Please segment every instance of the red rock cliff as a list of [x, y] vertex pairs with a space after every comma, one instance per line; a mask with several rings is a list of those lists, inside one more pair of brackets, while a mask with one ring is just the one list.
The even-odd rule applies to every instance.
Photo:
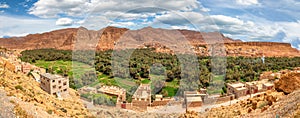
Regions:
[[[299, 50], [292, 48], [290, 44], [286, 43], [257, 42], [243, 42], [226, 37], [222, 34], [217, 32], [209, 32], [209, 33], [186, 30], [171, 30], [147, 27], [137, 30], [131, 30], [124, 28], [109, 27], [96, 31], [88, 30], [82, 27], [80, 28], [72, 28], [57, 30], [40, 34], [31, 34], [24, 37], [0, 38], [0, 46], [11, 49], [19, 49], [23, 50], [28, 49], [54, 48], [57, 49], [72, 50], [78, 39], [87, 40], [83, 42], [95, 43], [89, 45], [97, 45], [94, 47], [98, 50], [133, 48], [139, 47], [140, 48], [151, 47], [156, 48], [156, 51], [169, 53], [180, 52], [182, 53], [191, 52], [201, 55], [210, 55], [213, 49], [217, 54], [233, 56], [263, 56], [261, 55], [270, 56], [299, 56]], [[210, 46], [216, 42], [220, 46]], [[92, 37], [97, 41], [90, 41]]]

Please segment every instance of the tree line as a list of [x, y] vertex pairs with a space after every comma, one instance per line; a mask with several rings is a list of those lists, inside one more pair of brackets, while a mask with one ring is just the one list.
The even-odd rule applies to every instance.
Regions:
[[[153, 74], [158, 73], [164, 73], [166, 77], [166, 81], [171, 81], [176, 78], [179, 79], [185, 79], [188, 84], [186, 87], [191, 87], [191, 85], [199, 87], [208, 87], [214, 75], [225, 75], [223, 80], [227, 82], [242, 81], [253, 81], [259, 79], [260, 74], [265, 71], [278, 71], [284, 69], [290, 69], [300, 66], [300, 57], [265, 57], [265, 63], [263, 63], [261, 58], [253, 57], [223, 57], [195, 56], [187, 54], [178, 54], [178, 55], [163, 53], [158, 53], [153, 50], [155, 49], [138, 49], [132, 50], [132, 49], [113, 51], [114, 50], [100, 51], [79, 51], [75, 52], [63, 50], [49, 49], [39, 49], [35, 50], [27, 50], [22, 52], [21, 60], [28, 62], [33, 63], [37, 60], [53, 61], [57, 60], [74, 61], [79, 61], [94, 66], [97, 71], [109, 76], [111, 78], [115, 77], [136, 79], [149, 78], [149, 73]], [[164, 68], [150, 72], [150, 68], [155, 64], [161, 64]], [[190, 68], [197, 64], [196, 68]], [[193, 60], [194, 56], [197, 60]], [[200, 71], [194, 71], [198, 69]]]

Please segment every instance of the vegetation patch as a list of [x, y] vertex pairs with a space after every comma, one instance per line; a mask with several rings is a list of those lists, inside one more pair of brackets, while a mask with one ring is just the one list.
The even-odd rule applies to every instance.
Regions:
[[142, 82], [140, 83], [144, 84], [148, 84], [152, 81], [148, 79], [144, 79], [140, 81]]
[[33, 118], [33, 116], [28, 114], [26, 111], [21, 108], [19, 104], [16, 104], [14, 108], [15, 114], [17, 116], [20, 118]]
[[[31, 50], [23, 51], [21, 59], [24, 61], [30, 62], [38, 65], [42, 63], [40, 66], [48, 67], [48, 69], [55, 73], [65, 74], [74, 76], [74, 80], [70, 79], [70, 86], [73, 88], [77, 88], [86, 85], [96, 85], [97, 78], [103, 78], [101, 77], [94, 77], [91, 67], [95, 67], [96, 71], [108, 77], [104, 79], [100, 79], [99, 82], [108, 85], [116, 85], [130, 89], [129, 84], [122, 84], [122, 82], [142, 80], [141, 83], [148, 83], [148, 81], [143, 79], [151, 79], [150, 72], [151, 67], [155, 64], [161, 64], [165, 70], [156, 70], [152, 72], [165, 73], [166, 75], [164, 79], [167, 82], [171, 82], [175, 79], [179, 79], [183, 88], [188, 89], [196, 87], [200, 88], [205, 87], [210, 87], [214, 88], [214, 85], [218, 85], [224, 82], [228, 82], [245, 81], [245, 82], [258, 80], [260, 75], [263, 71], [290, 69], [300, 66], [300, 57], [295, 57], [291, 58], [287, 57], [265, 57], [265, 63], [263, 63], [260, 57], [211, 57], [197, 56], [199, 67], [199, 73], [195, 73], [195, 68], [191, 68], [189, 64], [194, 64], [191, 59], [193, 55], [183, 54], [175, 55], [164, 53], [158, 53], [153, 50], [155, 49], [138, 49], [134, 50], [130, 49], [117, 51], [117, 53], [112, 56], [113, 51], [112, 50], [104, 51], [97, 51], [94, 59], [87, 56], [94, 53], [94, 51], [77, 51], [78, 55], [72, 56], [72, 51], [68, 51], [49, 49], [41, 49], [39, 50]], [[79, 67], [78, 70], [74, 69], [71, 71], [67, 70], [71, 67], [65, 66], [63, 65], [70, 65], [71, 61], [75, 61]], [[124, 54], [128, 54], [133, 51], [128, 61], [123, 59]], [[187, 60], [188, 64], [182, 65], [183, 63], [178, 60], [177, 56], [181, 56], [181, 60]], [[218, 89], [212, 90], [211, 93], [219, 93], [223, 90], [219, 88]], [[112, 72], [113, 67], [112, 65], [119, 67], [115, 70], [113, 75]], [[58, 60], [62, 60], [55, 63], [47, 63], [50, 61], [56, 61]], [[167, 87], [177, 88], [175, 84], [171, 86], [167, 85]], [[114, 63], [112, 64], [112, 57], [114, 57]], [[84, 66], [88, 67], [86, 71]], [[75, 75], [79, 72], [79, 76]], [[220, 75], [226, 75], [221, 77]], [[222, 78], [222, 82], [219, 79]], [[184, 79], [184, 81], [180, 81]]]
[[80, 96], [91, 101], [93, 101], [94, 104], [102, 105], [106, 105], [113, 106], [116, 104], [117, 96], [109, 96], [105, 94], [98, 93], [96, 94], [92, 94], [89, 93], [85, 94], [81, 94]]
[[166, 97], [170, 97], [175, 96], [178, 90], [178, 88], [171, 87], [167, 86], [166, 86], [162, 88], [162, 94]]
[[215, 75], [210, 82], [210, 84], [208, 88], [207, 89], [208, 94], [221, 94], [223, 93], [224, 95], [223, 87], [225, 86], [224, 75]]
[[15, 85], [15, 89], [18, 89], [22, 91], [24, 90], [22, 86], [21, 85], [17, 85], [16, 87]]

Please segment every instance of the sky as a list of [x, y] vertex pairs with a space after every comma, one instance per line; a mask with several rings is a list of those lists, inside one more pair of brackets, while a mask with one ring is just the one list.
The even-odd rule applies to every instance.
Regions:
[[131, 29], [138, 29], [149, 26], [157, 28], [174, 29], [185, 29], [206, 32], [217, 31], [222, 33], [228, 37], [245, 41], [259, 41], [282, 42], [291, 43], [294, 48], [300, 49], [300, 0], [211, 0], [123, 0], [22, 0], [0, 0], [0, 37], [24, 36], [28, 34], [47, 32], [58, 29], [78, 27], [82, 26], [90, 29], [97, 30], [109, 26], [123, 27]]

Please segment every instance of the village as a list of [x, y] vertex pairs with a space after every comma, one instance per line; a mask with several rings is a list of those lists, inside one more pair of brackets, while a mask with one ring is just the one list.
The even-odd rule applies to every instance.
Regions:
[[[283, 71], [276, 74], [270, 73], [266, 73], [262, 75], [259, 81], [245, 82], [226, 83], [227, 93], [223, 95], [219, 94], [209, 95], [207, 89], [203, 88], [193, 91], [184, 91], [182, 96], [167, 97], [160, 94], [152, 95], [151, 90], [151, 84], [140, 84], [132, 96], [132, 100], [130, 103], [126, 102], [126, 90], [117, 86], [108, 86], [104, 85], [99, 88], [85, 86], [77, 90], [81, 94], [88, 93], [92, 94], [97, 93], [105, 94], [109, 96], [113, 96], [117, 98], [115, 106], [117, 108], [136, 111], [150, 111], [157, 110], [165, 106], [178, 106], [185, 110], [194, 110], [198, 108], [204, 107], [208, 105], [219, 104], [232, 101], [233, 100], [237, 100], [242, 97], [261, 94], [269, 90], [274, 90], [274, 81], [276, 81], [276, 78], [280, 78], [280, 74], [286, 72]], [[47, 73], [45, 69], [36, 66], [29, 63], [22, 62], [18, 57], [20, 56], [19, 54], [11, 51], [0, 51], [0, 63], [4, 65], [4, 69], [17, 73], [22, 73], [26, 75], [31, 77], [39, 83], [41, 88], [48, 93], [59, 99], [63, 99], [64, 95], [68, 93], [69, 85], [69, 81], [68, 77], [64, 77], [59, 75]], [[155, 96], [154, 100], [151, 96]]]

